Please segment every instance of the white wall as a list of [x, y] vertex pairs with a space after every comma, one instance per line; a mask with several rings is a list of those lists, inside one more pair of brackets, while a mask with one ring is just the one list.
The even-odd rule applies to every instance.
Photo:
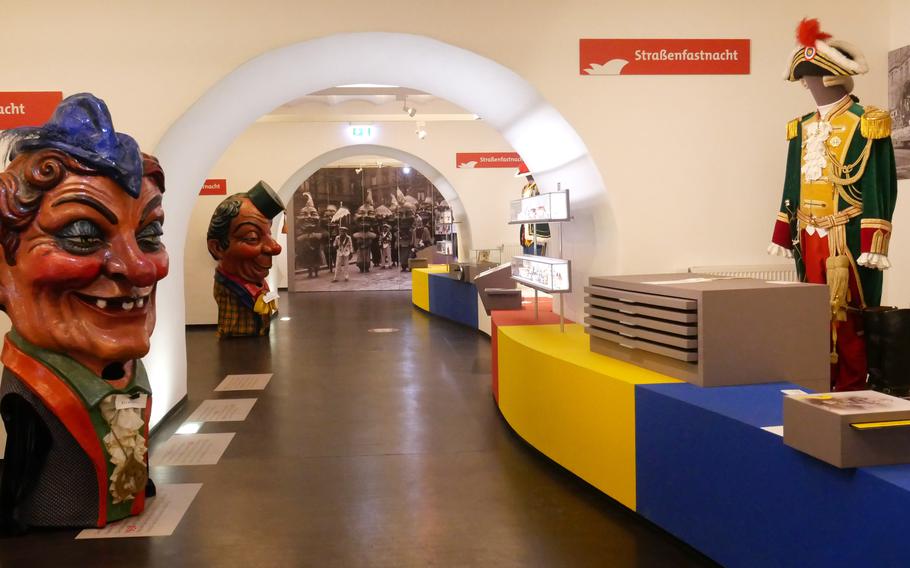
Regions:
[[[887, 50], [905, 42], [906, 2], [875, 0], [860, 4], [843, 0], [777, 0], [754, 2], [652, 0], [635, 3], [531, 0], [521, 3], [474, 0], [416, 3], [409, 0], [326, 2], [285, 0], [261, 3], [254, 12], [241, 0], [139, 3], [85, 0], [74, 10], [71, 2], [43, 1], [4, 4], [4, 59], [1, 90], [93, 91], [108, 102], [118, 127], [134, 135], [145, 149], [154, 149], [167, 129], [217, 81], [248, 60], [276, 48], [319, 37], [350, 31], [402, 31], [429, 36], [490, 58], [525, 78], [574, 126], [602, 174], [614, 209], [592, 200], [587, 206], [597, 222], [571, 228], [590, 237], [590, 250], [574, 249], [571, 254], [593, 257], [594, 271], [656, 272], [680, 269], [692, 265], [763, 262], [781, 190], [786, 149], [784, 126], [788, 120], [811, 109], [811, 99], [799, 87], [780, 80], [783, 63], [792, 48], [794, 26], [805, 15], [822, 17], [823, 29], [864, 49], [873, 72], [857, 80], [856, 92], [866, 103], [887, 106]], [[752, 39], [752, 73], [746, 76], [584, 77], [578, 75], [578, 39], [585, 37], [743, 37]], [[910, 289], [910, 253], [901, 232], [910, 222], [906, 203], [901, 203], [896, 222], [892, 270], [888, 277], [889, 296]], [[167, 377], [153, 377], [159, 402], [167, 408], [186, 391]], [[152, 338], [158, 356], [182, 359], [183, 353], [175, 338]], [[515, 195], [513, 191], [489, 195], [490, 202], [503, 202]], [[74, 38], [78, 38], [78, 57], [71, 57]], [[482, 87], [484, 76], [465, 88]], [[602, 227], [616, 227], [610, 239]], [[446, 73], [445, 61], [440, 61], [439, 74]], [[179, 306], [172, 317], [183, 318]], [[246, 101], [233, 102], [241, 110]]]
[[[525, 180], [514, 176], [514, 169], [459, 169], [455, 167], [455, 152], [476, 151], [512, 151], [500, 134], [482, 122], [439, 122], [428, 124], [428, 137], [421, 141], [415, 136], [413, 123], [384, 123], [377, 126], [371, 144], [391, 147], [417, 156], [431, 165], [445, 177], [457, 193], [470, 220], [471, 248], [491, 248], [506, 242], [517, 242], [517, 227], [508, 225], [509, 200], [519, 198]], [[312, 159], [332, 150], [355, 143], [348, 135], [345, 123], [256, 123], [237, 138], [210, 173], [209, 178], [226, 178], [229, 193], [245, 191], [261, 178], [278, 190], [291, 175]], [[184, 258], [187, 319], [188, 324], [216, 323], [217, 307], [212, 297], [212, 277], [214, 266], [205, 244], [205, 235], [211, 214], [223, 197], [200, 196], [192, 212]], [[283, 261], [276, 259], [274, 266]]]

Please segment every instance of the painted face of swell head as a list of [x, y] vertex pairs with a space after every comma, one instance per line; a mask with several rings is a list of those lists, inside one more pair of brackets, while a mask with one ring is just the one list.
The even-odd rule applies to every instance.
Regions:
[[222, 249], [218, 243], [210, 244], [210, 250], [219, 262], [219, 268], [224, 274], [241, 278], [242, 280], [259, 285], [263, 284], [272, 265], [272, 258], [281, 253], [282, 247], [271, 235], [271, 220], [261, 213], [248, 198], [242, 198], [239, 212], [231, 221], [228, 231], [228, 246]]
[[161, 189], [152, 178], [144, 176], [138, 198], [131, 197], [112, 179], [97, 175], [70, 174], [44, 195], [34, 220], [21, 234], [14, 264], [0, 263], [0, 287], [5, 308], [19, 334], [35, 345], [49, 350], [68, 354], [97, 373], [108, 364], [140, 358], [148, 352], [155, 321], [155, 284], [168, 274], [168, 255], [161, 240], [164, 218]]

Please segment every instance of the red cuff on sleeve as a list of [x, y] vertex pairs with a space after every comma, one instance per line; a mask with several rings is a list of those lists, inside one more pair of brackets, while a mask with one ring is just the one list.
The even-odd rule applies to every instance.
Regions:
[[861, 228], [860, 234], [861, 238], [861, 253], [867, 253], [871, 251], [872, 246], [872, 242], [874, 234], [877, 229], [873, 228]]
[[789, 223], [778, 219], [775, 224], [773, 235], [771, 241], [775, 244], [780, 246], [788, 250], [792, 249], [792, 244]]

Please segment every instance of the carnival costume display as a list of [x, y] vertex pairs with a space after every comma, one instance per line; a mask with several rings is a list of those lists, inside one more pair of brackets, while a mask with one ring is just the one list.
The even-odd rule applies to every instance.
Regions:
[[[521, 224], [519, 231], [519, 239], [522, 249], [525, 254], [535, 254], [542, 255], [546, 253], [546, 247], [551, 235], [550, 228], [548, 223], [539, 223], [537, 224]], [[522, 189], [522, 198], [532, 197], [539, 194], [539, 188], [530, 175], [526, 177], [528, 182]], [[537, 243], [537, 247], [535, 251], [535, 237]]]
[[791, 53], [785, 75], [788, 81], [800, 81], [810, 90], [818, 110], [788, 122], [787, 129], [789, 144], [784, 190], [769, 253], [795, 258], [800, 277], [806, 282], [827, 284], [830, 290], [832, 351], [832, 389], [851, 390], [866, 388], [867, 358], [863, 335], [863, 310], [879, 306], [882, 289], [882, 271], [890, 267], [888, 253], [897, 188], [894, 156], [890, 135], [890, 116], [886, 111], [870, 106], [862, 107], [851, 93], [853, 86], [852, 76], [868, 72], [866, 61], [858, 49], [821, 31], [817, 20], [803, 20], [797, 31], [799, 46]]

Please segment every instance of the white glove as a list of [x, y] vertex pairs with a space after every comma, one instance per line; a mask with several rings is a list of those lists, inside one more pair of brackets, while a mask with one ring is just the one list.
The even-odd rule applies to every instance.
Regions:
[[783, 247], [775, 243], [771, 243], [768, 247], [767, 252], [770, 255], [783, 257], [793, 259], [793, 254], [792, 250]]
[[880, 270], [885, 270], [891, 267], [891, 264], [886, 255], [878, 253], [863, 253], [857, 260], [858, 265], [868, 268]]

